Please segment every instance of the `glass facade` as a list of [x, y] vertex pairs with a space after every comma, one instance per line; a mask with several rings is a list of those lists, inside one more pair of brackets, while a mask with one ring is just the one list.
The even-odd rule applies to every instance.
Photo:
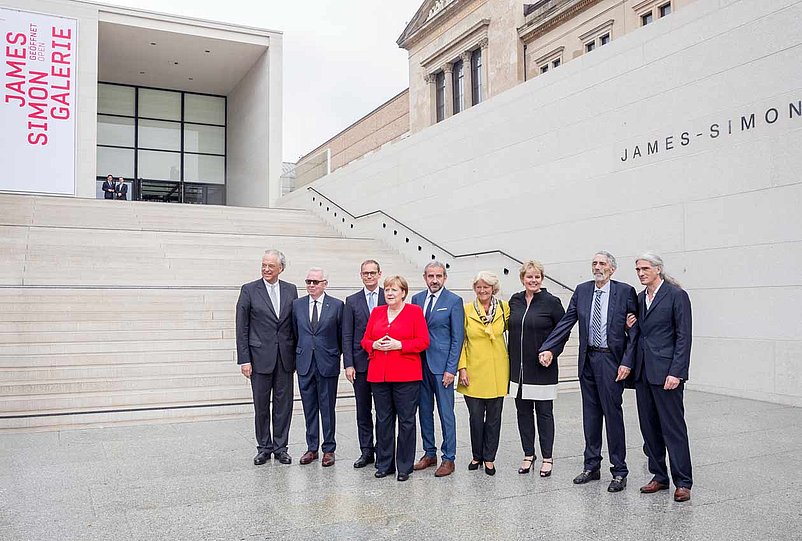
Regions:
[[97, 184], [101, 185], [107, 174], [131, 180], [128, 199], [139, 200], [209, 204], [225, 204], [226, 162], [226, 97], [104, 83], [98, 84], [97, 148]]

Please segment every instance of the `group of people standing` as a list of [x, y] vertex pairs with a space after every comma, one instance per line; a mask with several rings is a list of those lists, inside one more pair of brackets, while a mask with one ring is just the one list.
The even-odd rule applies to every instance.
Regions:
[[[557, 397], [558, 359], [575, 324], [579, 323], [579, 372], [585, 443], [583, 471], [572, 482], [581, 484], [600, 479], [602, 431], [605, 427], [612, 475], [608, 492], [624, 490], [628, 474], [622, 405], [624, 386], [636, 388], [639, 419], [652, 480], [639, 489], [646, 494], [670, 488], [665, 451], [669, 456], [676, 501], [688, 501], [692, 484], [690, 456], [683, 406], [683, 388], [688, 376], [691, 339], [691, 314], [688, 294], [664, 272], [661, 257], [647, 252], [636, 260], [636, 271], [644, 290], [638, 295], [633, 287], [610, 279], [618, 265], [609, 252], [596, 253], [592, 262], [593, 280], [577, 285], [566, 312], [560, 300], [543, 288], [544, 266], [535, 260], [523, 263], [519, 276], [524, 289], [505, 301], [499, 297], [500, 280], [493, 272], [479, 272], [471, 282], [476, 299], [468, 303], [446, 288], [447, 267], [436, 260], [424, 267], [425, 289], [408, 299], [409, 283], [396, 274], [383, 280], [379, 262], [366, 259], [359, 269], [364, 287], [342, 301], [325, 294], [329, 279], [322, 268], [309, 268], [305, 282], [308, 295], [298, 299], [296, 286], [278, 279], [287, 262], [281, 251], [267, 250], [262, 260], [262, 278], [242, 286], [236, 310], [237, 359], [243, 374], [250, 379], [254, 398], [257, 453], [253, 464], [260, 465], [274, 457], [284, 465], [292, 462], [287, 446], [293, 396], [293, 373], [296, 369], [305, 418], [307, 450], [299, 460], [303, 466], [319, 459], [325, 468], [335, 464], [335, 407], [341, 355], [347, 380], [353, 385], [360, 450], [355, 469], [374, 464], [377, 479], [396, 474], [397, 481], [406, 481], [412, 472], [436, 466], [435, 477], [446, 477], [455, 471], [456, 445], [455, 390], [463, 394], [468, 411], [472, 457], [467, 468], [495, 475], [504, 398], [509, 392], [515, 399], [518, 426], [524, 456], [517, 473], [528, 474], [536, 461], [535, 440], [537, 433], [542, 459], [538, 473], [544, 478], [552, 475], [554, 434], [553, 400]], [[442, 429], [441, 460], [438, 465], [434, 417], [436, 408]], [[415, 461], [418, 416], [424, 453]]]
[[124, 178], [120, 177], [115, 181], [113, 175], [109, 174], [103, 183], [102, 190], [104, 193], [104, 199], [108, 199], [127, 200], [128, 188]]

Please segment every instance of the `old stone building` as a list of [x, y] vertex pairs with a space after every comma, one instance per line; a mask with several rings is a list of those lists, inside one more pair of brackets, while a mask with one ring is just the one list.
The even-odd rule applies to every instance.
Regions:
[[587, 54], [643, 26], [654, 23], [689, 4], [694, 0], [543, 0], [526, 4], [513, 0], [425, 0], [397, 40], [398, 45], [409, 52], [409, 88], [298, 160], [298, 186], [302, 186], [410, 132], [414, 133], [463, 111], [530, 79], [548, 74], [570, 60]]

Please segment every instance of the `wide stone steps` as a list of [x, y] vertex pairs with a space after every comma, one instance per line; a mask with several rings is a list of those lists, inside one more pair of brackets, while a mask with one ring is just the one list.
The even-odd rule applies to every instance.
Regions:
[[[386, 245], [368, 238], [346, 238], [307, 211], [280, 209], [246, 209], [85, 200], [63, 198], [0, 195], [0, 430], [44, 430], [81, 426], [219, 418], [252, 413], [250, 386], [236, 364], [235, 307], [241, 285], [258, 278], [261, 255], [267, 247], [283, 250], [289, 263], [281, 278], [299, 286], [299, 296], [306, 294], [303, 282], [308, 266], [323, 266], [329, 273], [328, 294], [342, 299], [360, 288], [359, 265], [365, 258], [379, 259], [385, 276], [398, 273], [408, 278], [413, 293], [423, 287], [420, 270]], [[575, 346], [569, 345], [561, 360], [561, 380], [575, 379]], [[454, 272], [448, 283], [467, 299], [473, 299], [469, 277]], [[343, 375], [339, 379], [338, 408], [353, 408], [352, 388]], [[296, 410], [302, 408], [295, 388]]]

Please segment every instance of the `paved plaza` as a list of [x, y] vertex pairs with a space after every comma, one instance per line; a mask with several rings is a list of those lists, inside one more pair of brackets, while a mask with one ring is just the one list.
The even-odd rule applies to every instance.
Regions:
[[571, 540], [674, 539], [779, 540], [802, 539], [802, 409], [697, 392], [685, 394], [696, 482], [691, 503], [674, 503], [670, 491], [642, 496], [637, 488], [649, 479], [641, 449], [633, 391], [626, 391], [625, 401], [630, 473], [628, 489], [618, 494], [606, 493], [608, 462], [603, 463], [603, 481], [575, 487], [570, 481], [582, 468], [580, 397], [576, 392], [561, 393], [554, 407], [557, 428], [554, 475], [550, 478], [516, 474], [521, 457], [513, 400], [507, 399], [496, 476], [466, 470], [470, 455], [465, 405], [458, 401], [458, 435], [457, 472], [448, 478], [435, 479], [433, 469], [414, 473], [406, 484], [392, 478], [374, 479], [372, 466], [358, 471], [351, 466], [358, 453], [353, 412], [345, 399], [338, 417], [338, 462], [333, 468], [322, 468], [319, 461], [303, 467], [297, 461], [305, 449], [302, 414], [293, 417], [290, 445], [293, 464], [287, 467], [274, 461], [260, 467], [253, 466], [254, 449], [251, 417], [217, 421], [0, 435], [0, 540], [97, 540], [421, 539], [526, 539]]

